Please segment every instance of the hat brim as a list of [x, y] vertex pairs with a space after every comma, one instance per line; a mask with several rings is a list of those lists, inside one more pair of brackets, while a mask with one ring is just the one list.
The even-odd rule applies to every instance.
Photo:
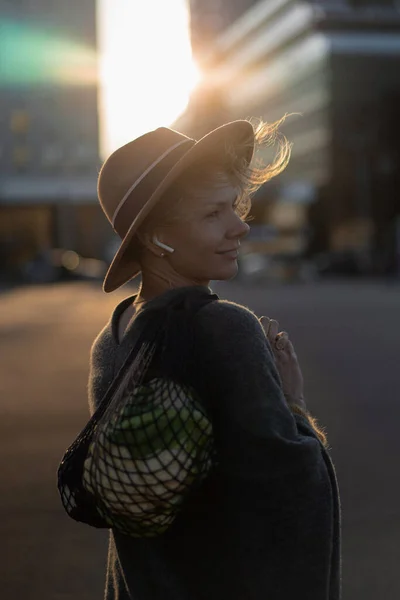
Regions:
[[226, 150], [228, 144], [238, 148], [244, 147], [243, 157], [250, 163], [254, 152], [254, 129], [249, 121], [239, 120], [221, 126], [206, 135], [196, 142], [193, 146], [173, 167], [161, 182], [132, 223], [114, 257], [109, 267], [103, 282], [103, 290], [107, 293], [114, 291], [138, 275], [141, 271], [140, 264], [134, 260], [130, 254], [127, 258], [126, 251], [135, 233], [156, 204], [171, 185], [187, 168], [201, 159], [217, 152]]

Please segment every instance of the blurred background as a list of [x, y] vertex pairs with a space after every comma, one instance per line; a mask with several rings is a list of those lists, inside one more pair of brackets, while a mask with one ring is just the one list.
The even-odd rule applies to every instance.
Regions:
[[283, 174], [262, 187], [253, 199], [251, 231], [241, 244], [238, 276], [232, 282], [211, 282], [214, 292], [278, 320], [294, 343], [304, 375], [307, 405], [327, 431], [341, 492], [343, 516], [343, 600], [397, 600], [400, 596], [398, 561], [400, 555], [399, 406], [400, 211], [398, 134], [400, 117], [400, 0], [127, 0], [0, 0], [0, 468], [3, 475], [0, 485], [2, 556], [0, 563], [0, 585], [9, 600], [94, 600], [103, 596], [108, 534], [74, 523], [63, 513], [56, 487], [56, 470], [61, 456], [88, 419], [86, 392], [89, 352], [94, 338], [107, 321], [118, 301], [137, 290], [136, 279], [111, 295], [102, 294], [101, 281], [119, 243], [97, 201], [96, 182], [103, 159], [120, 145], [158, 126], [170, 126], [196, 139], [226, 121], [255, 117], [271, 122], [290, 114], [281, 129], [293, 144], [292, 160]]
[[103, 159], [118, 146], [160, 125], [168, 125], [196, 138], [221, 124], [238, 118], [259, 117], [271, 122], [291, 113], [282, 130], [294, 145], [290, 168], [259, 191], [254, 199], [252, 230], [243, 245], [240, 269], [243, 279], [307, 280], [331, 275], [400, 278], [400, 221], [398, 132], [400, 103], [399, 89], [400, 23], [399, 3], [395, 0], [280, 1], [276, 0], [173, 0], [169, 2], [121, 0], [87, 0], [74, 4], [3, 0], [0, 4], [0, 212], [0, 267], [2, 284], [12, 281], [50, 281], [61, 276], [101, 276], [118, 243], [101, 210], [96, 196], [96, 178]]

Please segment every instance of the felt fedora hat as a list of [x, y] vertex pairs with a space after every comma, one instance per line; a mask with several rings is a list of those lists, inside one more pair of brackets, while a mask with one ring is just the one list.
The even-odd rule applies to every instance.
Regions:
[[98, 180], [98, 195], [101, 206], [112, 226], [122, 241], [108, 269], [103, 284], [103, 290], [108, 293], [117, 289], [140, 273], [140, 265], [127, 250], [140, 226], [169, 187], [184, 170], [198, 161], [220, 155], [227, 151], [227, 147], [233, 147], [239, 156], [251, 161], [254, 149], [254, 130], [250, 121], [238, 120], [218, 127], [197, 141], [169, 128], [162, 127], [147, 133], [117, 149], [106, 160], [101, 169]]

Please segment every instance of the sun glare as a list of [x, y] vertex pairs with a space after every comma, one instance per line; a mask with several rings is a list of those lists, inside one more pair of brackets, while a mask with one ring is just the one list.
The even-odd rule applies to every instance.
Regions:
[[130, 0], [99, 0], [98, 9], [100, 61], [100, 122], [101, 152], [104, 157], [121, 145], [158, 126], [169, 126], [185, 109], [191, 92], [200, 77], [192, 58], [190, 43], [188, 7], [185, 0], [148, 0], [141, 2]]

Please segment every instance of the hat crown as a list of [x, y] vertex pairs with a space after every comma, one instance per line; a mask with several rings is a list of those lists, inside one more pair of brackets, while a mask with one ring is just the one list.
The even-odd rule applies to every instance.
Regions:
[[[122, 201], [133, 186], [145, 177], [150, 178], [155, 176], [154, 168], [162, 162], [163, 158], [168, 156], [176, 148], [182, 147], [182, 151], [178, 153], [175, 162], [196, 142], [183, 134], [165, 127], [161, 127], [153, 131], [144, 134], [114, 151], [105, 161], [100, 172], [98, 180], [98, 194], [100, 203], [109, 221], [114, 226], [117, 211]], [[154, 183], [155, 187], [172, 166], [169, 160], [164, 169], [158, 168]]]

